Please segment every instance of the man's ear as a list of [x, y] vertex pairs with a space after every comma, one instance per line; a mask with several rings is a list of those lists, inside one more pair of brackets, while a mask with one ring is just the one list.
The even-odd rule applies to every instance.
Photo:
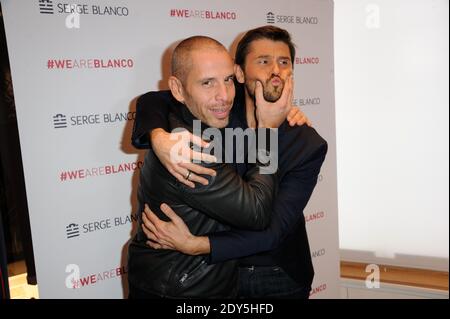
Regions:
[[235, 64], [234, 66], [234, 70], [237, 81], [242, 84], [245, 82], [245, 78], [244, 73], [242, 69], [239, 65]]
[[183, 86], [181, 82], [178, 78], [174, 76], [170, 76], [169, 80], [168, 81], [168, 85], [170, 89], [172, 94], [175, 98], [175, 99], [184, 104], [185, 101], [184, 96], [184, 91]]

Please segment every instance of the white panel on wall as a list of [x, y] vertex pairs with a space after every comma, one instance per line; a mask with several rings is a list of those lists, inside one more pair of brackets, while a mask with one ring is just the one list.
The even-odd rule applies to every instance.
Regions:
[[335, 0], [336, 117], [338, 157], [339, 230], [342, 259], [444, 270], [448, 270], [449, 232], [449, 170], [448, 142], [449, 130], [449, 72], [449, 2], [445, 0], [377, 0], [371, 1], [349, 0]]

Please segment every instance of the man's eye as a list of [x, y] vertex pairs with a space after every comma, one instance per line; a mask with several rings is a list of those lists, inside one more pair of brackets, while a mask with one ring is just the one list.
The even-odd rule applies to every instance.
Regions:
[[202, 85], [205, 86], [211, 86], [212, 85], [212, 81], [208, 81], [210, 80], [202, 82]]
[[227, 78], [224, 80], [227, 82], [233, 82], [234, 80], [234, 76], [231, 76]]
[[268, 64], [268, 60], [259, 60], [259, 64], [265, 65]]

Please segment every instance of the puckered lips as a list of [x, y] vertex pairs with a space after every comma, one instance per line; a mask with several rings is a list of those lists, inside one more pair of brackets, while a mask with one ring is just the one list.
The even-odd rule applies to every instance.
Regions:
[[283, 80], [282, 82], [281, 78], [277, 77], [273, 77], [270, 81], [270, 84], [271, 82], [272, 86], [277, 87], [282, 85], [283, 84]]

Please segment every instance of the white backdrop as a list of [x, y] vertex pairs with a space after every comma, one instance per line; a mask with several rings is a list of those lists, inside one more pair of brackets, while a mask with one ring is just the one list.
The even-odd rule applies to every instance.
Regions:
[[133, 230], [138, 170], [144, 153], [134, 150], [130, 143], [135, 98], [144, 92], [166, 88], [170, 47], [175, 41], [197, 34], [210, 35], [233, 49], [238, 36], [248, 29], [271, 23], [291, 31], [298, 48], [295, 69], [296, 82], [295, 101], [312, 120], [317, 130], [329, 142], [329, 151], [315, 191], [305, 212], [316, 274], [311, 298], [338, 298], [339, 266], [337, 220], [335, 125], [334, 120], [333, 7], [331, 0], [308, 0], [261, 1], [192, 1], [75, 1], [77, 14], [70, 13], [70, 7], [59, 1], [22, 1], [2, 0], [23, 157], [40, 298], [122, 298], [126, 289], [126, 245]]

